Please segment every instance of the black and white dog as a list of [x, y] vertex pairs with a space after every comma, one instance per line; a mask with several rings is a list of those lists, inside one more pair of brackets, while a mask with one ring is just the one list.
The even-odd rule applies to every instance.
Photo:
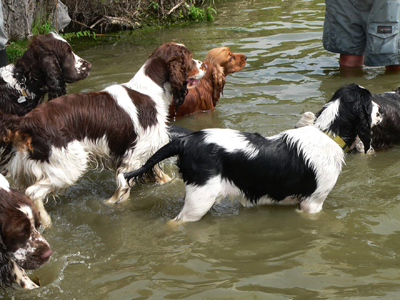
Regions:
[[[379, 105], [382, 116], [382, 121], [376, 126], [372, 127], [371, 132], [371, 147], [369, 150], [372, 154], [374, 150], [378, 150], [389, 146], [400, 145], [400, 86], [396, 91], [377, 94], [372, 94], [372, 101]], [[300, 127], [312, 125], [315, 123], [318, 117], [311, 112], [305, 112], [301, 117], [295, 127]], [[363, 145], [357, 138], [356, 146], [354, 149], [359, 152], [365, 152]]]
[[400, 87], [395, 92], [391, 92], [376, 94], [372, 94], [372, 100], [377, 103], [380, 107], [382, 112], [382, 121], [379, 125], [372, 128], [372, 132], [371, 134], [372, 140], [371, 144], [374, 149], [377, 149], [389, 146], [400, 145]]
[[378, 105], [373, 102], [369, 91], [354, 84], [340, 88], [318, 114], [319, 118], [315, 125], [289, 130], [271, 137], [264, 137], [257, 133], [249, 133], [226, 129], [207, 129], [177, 138], [160, 149], [139, 170], [123, 174], [127, 180], [142, 176], [147, 172], [151, 172], [154, 165], [171, 156], [178, 155], [178, 166], [185, 184], [185, 203], [183, 209], [175, 219], [185, 222], [196, 221], [202, 218], [215, 202], [228, 195], [244, 196], [242, 203], [248, 206], [259, 204], [279, 204], [283, 205], [300, 204], [300, 210], [309, 213], [318, 213], [322, 208], [323, 202], [334, 186], [341, 171], [346, 152], [353, 144], [358, 134], [367, 150], [370, 146], [370, 128], [381, 121]]

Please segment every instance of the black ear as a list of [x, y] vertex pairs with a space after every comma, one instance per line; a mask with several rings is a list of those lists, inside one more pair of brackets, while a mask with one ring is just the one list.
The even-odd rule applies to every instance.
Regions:
[[0, 288], [11, 287], [14, 281], [13, 274], [12, 269], [13, 271], [13, 265], [11, 256], [6, 250], [6, 246], [4, 245], [2, 237], [0, 235]]
[[48, 101], [55, 98], [66, 94], [66, 85], [63, 76], [63, 72], [61, 67], [57, 59], [54, 54], [50, 54], [41, 59], [42, 71], [44, 75], [45, 73], [46, 79], [46, 85], [48, 89]]
[[186, 95], [188, 91], [187, 88], [187, 77], [186, 70], [184, 65], [185, 61], [183, 57], [174, 56], [167, 61], [167, 68], [169, 72], [169, 81], [171, 85], [173, 97], [173, 103], [177, 111], [179, 106], [183, 104]]
[[359, 108], [359, 122], [357, 122], [356, 126], [356, 130], [357, 134], [363, 143], [364, 145], [365, 154], [370, 148], [371, 146], [371, 126], [372, 120], [371, 116], [372, 110], [372, 104], [371, 97], [368, 97], [368, 100], [362, 102]]

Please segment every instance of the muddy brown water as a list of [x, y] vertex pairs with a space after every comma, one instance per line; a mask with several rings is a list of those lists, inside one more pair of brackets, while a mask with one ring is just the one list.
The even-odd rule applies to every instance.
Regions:
[[[128, 202], [108, 207], [103, 201], [113, 194], [115, 187], [114, 173], [104, 170], [91, 171], [55, 201], [51, 200], [45, 205], [53, 220], [53, 227], [43, 232], [54, 251], [51, 261], [43, 267], [29, 274], [40, 279], [42, 287], [34, 291], [9, 290], [0, 293], [1, 299], [119, 299], [398, 299], [400, 290], [400, 187], [400, 149], [396, 147], [371, 156], [349, 155], [336, 185], [326, 200], [322, 212], [316, 215], [299, 214], [294, 207], [268, 206], [244, 209], [239, 203], [226, 201], [216, 206], [200, 221], [171, 230], [165, 223], [178, 214], [183, 204], [183, 182], [176, 177], [176, 169], [171, 161], [166, 164], [166, 171], [175, 178], [171, 183], [161, 186], [149, 184], [134, 188]], [[204, 59], [206, 52], [214, 47], [225, 46], [248, 56], [248, 63], [243, 70], [227, 78], [226, 87], [215, 111], [190, 116], [174, 123], [194, 130], [212, 127], [230, 128], [269, 135], [292, 128], [304, 111], [317, 111], [342, 84], [355, 82], [375, 92], [391, 91], [400, 84], [400, 74], [386, 74], [384, 68], [365, 68], [351, 74], [341, 72], [338, 67], [338, 56], [324, 51], [321, 40], [325, 6], [323, 1], [240, 1], [230, 0], [216, 3], [218, 12], [215, 22], [193, 24], [183, 28], [164, 29], [147, 34], [139, 40], [124, 42], [117, 39], [113, 45], [99, 46], [77, 53], [94, 64], [90, 77], [67, 88], [69, 93], [98, 91], [112, 84], [125, 82], [132, 78], [151, 52], [163, 42], [174, 41], [185, 43], [196, 59]]]

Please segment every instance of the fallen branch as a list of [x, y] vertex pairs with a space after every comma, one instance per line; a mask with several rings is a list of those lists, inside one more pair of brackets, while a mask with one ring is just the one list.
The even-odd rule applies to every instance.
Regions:
[[88, 28], [92, 29], [97, 25], [104, 23], [113, 25], [117, 25], [123, 27], [134, 28], [136, 24], [137, 28], [138, 26], [139, 28], [140, 24], [136, 22], [132, 22], [129, 20], [124, 18], [107, 16], [103, 16], [102, 18], [97, 21]]
[[186, 0], [182, 1], [176, 5], [170, 10], [168, 10], [170, 11], [166, 14], [169, 15], [175, 10], [181, 6], [183, 4], [187, 2], [185, 1]]
[[85, 24], [78, 21], [72, 19], [71, 21], [85, 27], [90, 28], [89, 26]]

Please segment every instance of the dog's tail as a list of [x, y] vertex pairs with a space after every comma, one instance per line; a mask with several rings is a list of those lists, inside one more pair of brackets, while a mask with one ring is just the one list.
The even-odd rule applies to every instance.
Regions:
[[133, 178], [141, 178], [146, 175], [152, 172], [154, 166], [164, 160], [168, 158], [173, 156], [178, 155], [183, 151], [184, 144], [187, 137], [182, 137], [173, 140], [161, 148], [152, 156], [148, 160], [142, 167], [137, 170], [129, 172], [124, 174], [125, 179], [129, 182]]

